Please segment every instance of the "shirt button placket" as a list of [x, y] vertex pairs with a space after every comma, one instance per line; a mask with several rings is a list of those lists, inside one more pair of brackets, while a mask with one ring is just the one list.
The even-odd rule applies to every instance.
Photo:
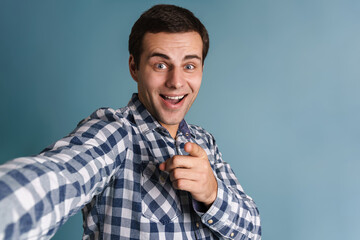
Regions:
[[175, 141], [175, 143], [177, 154], [181, 154], [181, 146], [180, 148], [181, 144], [181, 141], [180, 137], [176, 136]]

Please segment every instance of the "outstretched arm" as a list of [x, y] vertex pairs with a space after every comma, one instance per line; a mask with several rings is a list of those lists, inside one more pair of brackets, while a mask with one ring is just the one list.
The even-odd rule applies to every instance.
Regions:
[[66, 220], [77, 212], [97, 194], [101, 192], [119, 165], [119, 153], [115, 154], [107, 136], [99, 130], [103, 127], [100, 121], [90, 121], [79, 127], [74, 134], [60, 140], [44, 152], [37, 156], [18, 158], [0, 166], [0, 239], [49, 239]]

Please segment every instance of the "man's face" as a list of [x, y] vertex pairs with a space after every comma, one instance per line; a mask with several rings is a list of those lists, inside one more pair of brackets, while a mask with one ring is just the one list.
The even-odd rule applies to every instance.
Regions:
[[140, 101], [144, 104], [147, 109], [164, 127], [170, 126], [177, 126], [182, 120], [194, 101], [199, 91], [202, 79], [203, 65], [202, 53], [203, 45], [201, 37], [197, 32], [175, 33], [160, 33], [146, 33], [143, 39], [143, 51], [140, 57], [140, 61], [136, 70], [134, 58], [130, 55], [129, 63], [131, 75], [138, 84], [138, 92]]

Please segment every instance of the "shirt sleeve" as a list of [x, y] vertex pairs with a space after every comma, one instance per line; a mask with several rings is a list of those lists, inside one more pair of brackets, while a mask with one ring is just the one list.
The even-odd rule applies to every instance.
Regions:
[[210, 151], [212, 156], [214, 156], [214, 163], [210, 159], [218, 185], [217, 198], [209, 209], [205, 212], [197, 212], [204, 224], [216, 235], [221, 238], [230, 239], [249, 239], [256, 240], [261, 239], [261, 229], [259, 212], [253, 200], [247, 195], [244, 192], [229, 164], [224, 162], [213, 137], [211, 135]]
[[0, 166], [0, 239], [48, 239], [55, 234], [56, 230], [71, 216], [78, 212], [86, 203], [90, 202], [93, 197], [101, 192], [117, 170], [121, 160], [121, 155], [125, 154], [125, 148], [115, 147], [115, 143], [122, 145], [122, 141], [116, 143], [115, 138], [126, 138], [127, 131], [112, 130], [106, 126], [105, 122], [98, 120], [91, 120], [82, 124], [73, 133], [57, 142], [36, 156], [18, 158]]

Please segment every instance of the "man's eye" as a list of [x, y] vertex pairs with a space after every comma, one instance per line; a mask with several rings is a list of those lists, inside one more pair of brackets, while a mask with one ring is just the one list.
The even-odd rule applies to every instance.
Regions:
[[159, 63], [155, 65], [156, 68], [162, 70], [167, 68], [167, 66], [163, 63]]
[[187, 64], [186, 66], [185, 64], [185, 69], [187, 70], [191, 70], [195, 69], [195, 66], [191, 64]]

